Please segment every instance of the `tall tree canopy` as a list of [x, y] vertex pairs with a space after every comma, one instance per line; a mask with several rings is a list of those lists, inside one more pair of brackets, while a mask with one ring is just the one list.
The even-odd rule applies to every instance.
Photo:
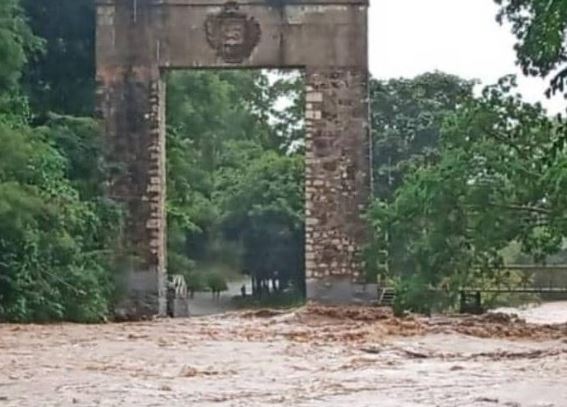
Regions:
[[80, 321], [93, 321], [105, 318], [109, 312], [113, 290], [111, 267], [105, 260], [111, 257], [109, 251], [115, 230], [119, 225], [119, 213], [103, 196], [104, 165], [100, 152], [98, 127], [94, 120], [53, 116], [41, 127], [32, 127], [29, 122], [30, 110], [19, 82], [27, 62], [40, 55], [43, 42], [34, 36], [22, 9], [16, 0], [1, 1], [0, 10], [0, 273], [0, 320], [30, 321], [68, 319]]
[[[276, 270], [266, 259], [278, 264], [280, 275], [285, 281], [296, 280], [303, 270], [302, 241], [303, 174], [297, 164], [302, 157], [290, 152], [290, 148], [301, 136], [301, 126], [285, 126], [301, 112], [302, 97], [300, 76], [283, 76], [271, 77], [263, 71], [194, 71], [171, 74], [168, 84], [168, 205], [169, 270], [173, 273], [185, 273], [189, 280], [204, 281], [206, 277], [197, 275], [206, 262], [232, 257], [231, 265], [260, 279]], [[274, 106], [282, 98], [293, 101], [284, 110], [276, 111]], [[226, 253], [218, 252], [218, 245], [225, 247]], [[197, 262], [196, 270], [191, 266]]]
[[[271, 279], [277, 275], [284, 287], [291, 281], [298, 290], [303, 290], [304, 272], [304, 191], [303, 187], [304, 169], [304, 161], [302, 155], [288, 156], [271, 151], [241, 161], [242, 155], [229, 166], [221, 170], [217, 179], [219, 205], [223, 214], [220, 225], [225, 237], [231, 240], [241, 241], [244, 252], [242, 264], [244, 271], [258, 279]], [[231, 151], [243, 149], [239, 146], [233, 145]]]
[[[562, 191], [565, 181], [567, 153], [566, 145], [567, 129], [564, 122], [549, 118], [541, 106], [524, 103], [519, 97], [514, 95], [514, 78], [505, 78], [496, 86], [487, 88], [481, 98], [470, 100], [446, 120], [442, 133], [442, 141], [439, 160], [435, 163], [415, 167], [397, 193], [394, 202], [379, 201], [373, 207], [371, 217], [376, 235], [376, 247], [388, 250], [391, 245], [397, 245], [397, 258], [391, 264], [392, 277], [401, 279], [403, 289], [410, 293], [400, 296], [400, 301], [408, 300], [404, 306], [416, 310], [429, 307], [436, 297], [427, 294], [427, 288], [444, 289], [454, 293], [459, 287], [495, 282], [495, 272], [502, 264], [501, 250], [516, 241], [522, 243], [523, 251], [541, 260], [550, 254], [558, 251], [567, 232], [567, 202]], [[390, 241], [383, 240], [384, 230], [390, 231]]]
[[14, 88], [18, 84], [23, 68], [29, 57], [29, 52], [33, 49], [37, 49], [40, 44], [37, 37], [35, 37], [26, 22], [26, 18], [19, 4], [19, 0], [5, 0], [0, 3], [0, 59], [2, 62], [0, 65], [0, 92], [5, 92]]
[[385, 81], [371, 80], [372, 124], [374, 147], [374, 188], [376, 196], [382, 199], [391, 199], [396, 191], [403, 183], [406, 172], [416, 163], [432, 162], [437, 159], [441, 127], [444, 119], [452, 112], [472, 97], [473, 82], [440, 72], [424, 74], [412, 79], [396, 79]]
[[34, 34], [44, 39], [45, 49], [43, 53], [36, 53], [31, 58], [31, 63], [27, 65], [24, 75], [25, 88], [30, 97], [30, 101], [36, 115], [43, 115], [47, 112], [76, 115], [91, 116], [94, 106], [95, 62], [95, 2], [91, 0], [22, 0], [22, 6], [25, 10]]
[[549, 93], [564, 92], [567, 79], [567, 3], [563, 0], [494, 0], [501, 8], [497, 18], [499, 22], [509, 21], [512, 26], [512, 30], [518, 41], [515, 48], [517, 53], [519, 63], [526, 75], [545, 77], [552, 74]]
[[[440, 72], [424, 74], [411, 79], [396, 79], [385, 81], [371, 80], [372, 123], [374, 146], [374, 187], [375, 197], [384, 204], [390, 204], [396, 199], [397, 191], [407, 183], [406, 177], [419, 168], [436, 163], [440, 158], [440, 144], [443, 122], [454, 112], [472, 99], [474, 82], [464, 80], [458, 77]], [[398, 268], [406, 249], [394, 232], [385, 227], [381, 232], [380, 240], [389, 244], [370, 248], [368, 254], [371, 258], [368, 263], [375, 266], [368, 269], [367, 278], [374, 282], [377, 274], [384, 274], [388, 267]]]

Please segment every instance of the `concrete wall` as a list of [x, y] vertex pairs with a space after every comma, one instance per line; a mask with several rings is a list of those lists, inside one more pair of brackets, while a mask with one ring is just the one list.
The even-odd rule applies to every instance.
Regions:
[[300, 68], [306, 70], [307, 90], [306, 258], [308, 295], [313, 299], [348, 301], [354, 293], [353, 283], [360, 280], [362, 265], [358, 254], [366, 236], [360, 214], [370, 195], [370, 148], [368, 121], [367, 2], [358, 0], [313, 0], [309, 1], [253, 0], [227, 3], [217, 0], [98, 0], [97, 5], [97, 71], [99, 107], [105, 126], [108, 156], [116, 167], [108, 190], [111, 196], [125, 205], [129, 215], [123, 231], [121, 251], [126, 257], [123, 280], [128, 292], [119, 310], [124, 317], [133, 318], [165, 313], [165, 162], [164, 111], [165, 91], [161, 76], [164, 70], [188, 68]]
[[[367, 66], [367, 2], [358, 0], [329, 0], [287, 2], [280, 6], [273, 4], [278, 1], [238, 1], [238, 12], [259, 23], [260, 29], [259, 41], [254, 46], [249, 56], [237, 64], [238, 67], [294, 68], [310, 66]], [[101, 41], [98, 56], [99, 65], [128, 65], [134, 60], [154, 64], [164, 68], [183, 69], [194, 67], [209, 68], [234, 67], [235, 64], [224, 61], [210, 45], [205, 26], [208, 18], [222, 13], [227, 3], [215, 0], [98, 0], [99, 22], [106, 19], [107, 25], [99, 25], [99, 37]], [[137, 35], [131, 35], [133, 27]]]

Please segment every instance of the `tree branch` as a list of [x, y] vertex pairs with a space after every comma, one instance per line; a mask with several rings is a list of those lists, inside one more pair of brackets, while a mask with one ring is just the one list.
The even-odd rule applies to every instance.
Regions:
[[[522, 212], [531, 212], [546, 215], [550, 215], [551, 211], [544, 208], [535, 207], [516, 204], [505, 204], [487, 203], [486, 206], [497, 208], [510, 210]], [[469, 205], [470, 208], [483, 208], [479, 205]]]

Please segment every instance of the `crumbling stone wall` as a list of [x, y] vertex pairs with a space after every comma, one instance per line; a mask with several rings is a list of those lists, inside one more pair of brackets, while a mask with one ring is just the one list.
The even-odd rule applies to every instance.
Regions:
[[122, 204], [126, 215], [115, 260], [122, 269], [118, 280], [122, 285], [123, 299], [119, 304], [117, 313], [120, 318], [129, 319], [165, 313], [166, 307], [165, 273], [166, 269], [165, 212], [165, 88], [157, 62], [152, 56], [153, 46], [152, 9], [148, 7], [135, 7], [126, 0], [99, 2], [97, 10], [97, 61], [98, 103], [99, 113], [104, 122], [105, 148], [111, 168], [111, 176], [108, 186], [109, 197]]
[[335, 302], [350, 302], [362, 277], [360, 250], [365, 240], [365, 228], [360, 216], [370, 196], [370, 148], [368, 123], [367, 0], [300, 0], [276, 2], [261, 0], [224, 1], [220, 0], [97, 0], [97, 70], [99, 111], [105, 125], [106, 147], [113, 170], [109, 186], [109, 196], [124, 205], [127, 215], [119, 248], [125, 296], [118, 310], [124, 318], [137, 318], [166, 313], [165, 170], [165, 90], [161, 77], [164, 70], [195, 67], [216, 68], [305, 68], [307, 79], [306, 254], [307, 290], [310, 299]]
[[307, 68], [306, 121], [306, 266], [308, 297], [327, 302], [350, 302], [353, 297], [353, 284], [363, 283], [361, 250], [367, 236], [365, 224], [360, 215], [367, 205], [370, 194], [370, 150], [368, 106], [368, 75], [366, 70], [358, 67], [335, 68]]
[[[125, 269], [120, 281], [124, 284], [126, 293], [125, 300], [118, 311], [123, 318], [130, 318], [139, 314], [150, 315], [164, 308], [160, 301], [162, 296], [160, 292], [161, 280], [165, 274], [165, 144], [163, 126], [164, 121], [161, 92], [164, 86], [159, 78], [147, 77], [148, 72], [118, 71], [105, 72], [108, 76], [99, 76], [100, 89], [99, 93], [101, 112], [105, 120], [106, 149], [111, 167], [111, 178], [108, 188], [108, 196], [121, 203], [126, 214], [125, 221], [122, 231], [121, 246], [118, 251], [121, 257], [115, 260]], [[116, 106], [128, 106], [124, 109], [117, 109]]]

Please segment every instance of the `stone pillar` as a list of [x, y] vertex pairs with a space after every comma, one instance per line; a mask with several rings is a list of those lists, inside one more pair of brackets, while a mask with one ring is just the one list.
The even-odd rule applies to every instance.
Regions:
[[308, 299], [326, 303], [349, 303], [354, 302], [358, 284], [364, 280], [361, 250], [367, 239], [366, 225], [361, 216], [369, 201], [371, 189], [371, 149], [369, 125], [368, 82], [367, 70], [360, 68], [308, 68], [306, 73], [306, 270]]
[[163, 96], [164, 86], [157, 73], [128, 70], [121, 72], [116, 72], [112, 82], [101, 82], [99, 94], [101, 110], [104, 118], [107, 156], [111, 169], [108, 191], [109, 197], [123, 206], [125, 217], [116, 256], [122, 269], [119, 280], [125, 293], [125, 297], [116, 311], [121, 318], [135, 319], [165, 313], [165, 166], [165, 150]]
[[153, 51], [155, 42], [148, 30], [151, 14], [150, 1], [138, 2], [121, 1], [98, 5], [97, 55], [98, 109], [104, 124], [105, 146], [110, 167], [110, 178], [108, 184], [108, 196], [123, 206], [125, 218], [115, 255], [120, 269], [118, 279], [123, 297], [118, 304], [117, 317], [129, 319], [138, 319], [156, 315], [165, 315], [166, 307], [165, 204], [165, 89]]

